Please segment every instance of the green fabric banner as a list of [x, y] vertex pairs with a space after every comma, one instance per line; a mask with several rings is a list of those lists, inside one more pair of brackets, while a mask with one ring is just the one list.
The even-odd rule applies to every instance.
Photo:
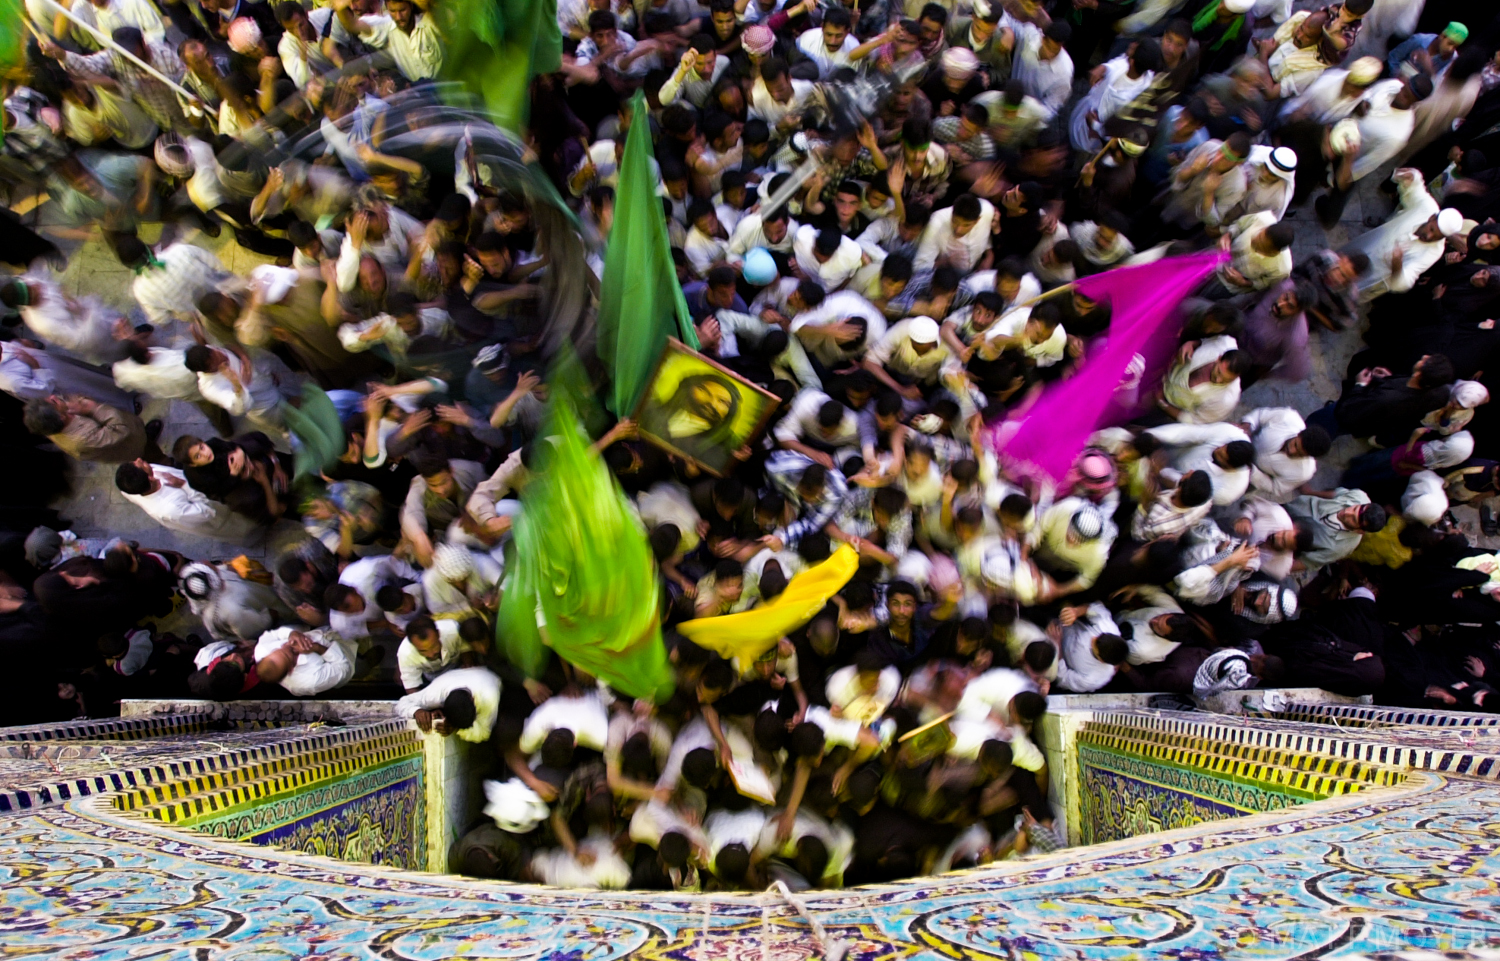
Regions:
[[651, 163], [652, 148], [644, 94], [637, 92], [632, 103], [633, 116], [619, 172], [613, 224], [608, 242], [599, 300], [597, 353], [610, 372], [611, 388], [608, 405], [618, 417], [630, 416], [647, 385], [670, 335], [697, 349], [699, 344], [673, 264], [664, 213]]
[[295, 480], [312, 475], [317, 475], [331, 468], [345, 451], [347, 443], [345, 434], [336, 409], [327, 394], [315, 384], [306, 383], [302, 386], [300, 408], [283, 401], [282, 414], [288, 428], [299, 442], [295, 452]]
[[[28, 15], [21, 0], [0, 0], [0, 73], [10, 74], [26, 63], [26, 46], [29, 35], [25, 26]], [[0, 134], [1, 142], [4, 134]]]
[[533, 75], [558, 71], [561, 63], [561, 36], [556, 17], [556, 0], [456, 0], [443, 4], [445, 48], [443, 78], [463, 83], [480, 97], [495, 125], [520, 135], [524, 130], [529, 110], [529, 85]]
[[549, 647], [563, 659], [627, 695], [660, 702], [670, 695], [675, 685], [660, 631], [660, 588], [646, 535], [602, 459], [592, 452], [581, 427], [571, 391], [554, 376], [549, 416], [537, 443], [538, 469], [521, 494], [523, 510], [514, 524], [514, 558], [504, 581], [497, 621], [497, 647], [515, 666], [533, 678], [546, 668]]

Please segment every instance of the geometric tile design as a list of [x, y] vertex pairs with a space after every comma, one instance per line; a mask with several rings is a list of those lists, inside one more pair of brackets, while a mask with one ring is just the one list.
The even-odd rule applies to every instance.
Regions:
[[[164, 740], [172, 743], [130, 744], [117, 749], [106, 747], [103, 761], [114, 759], [113, 769], [70, 777], [68, 763], [38, 781], [4, 776], [7, 762], [0, 757], [0, 794], [0, 814], [62, 804], [74, 799], [107, 793], [151, 788], [160, 791], [159, 801], [172, 800], [170, 783], [190, 784], [193, 779], [223, 777], [243, 766], [351, 744], [370, 737], [407, 731], [408, 725], [403, 719], [391, 719], [354, 727], [294, 726], [278, 730], [203, 732], [197, 737], [170, 734]], [[131, 753], [138, 746], [146, 749], [144, 753]], [[25, 762], [29, 770], [35, 762]]]
[[1369, 787], [1402, 784], [1406, 775], [1397, 768], [1315, 754], [1302, 753], [1248, 741], [1219, 739], [1211, 727], [1198, 733], [1161, 729], [1147, 721], [1155, 716], [1107, 714], [1103, 719], [1084, 722], [1077, 731], [1075, 757], [1078, 773], [1075, 802], [1078, 807], [1077, 839], [1084, 844], [1094, 844], [1258, 812], [1280, 810], [1305, 802], [1357, 791]]
[[1474, 777], [1500, 779], [1500, 747], [1486, 729], [1405, 727], [1330, 729], [1328, 725], [1279, 720], [1189, 712], [1107, 710], [1093, 713], [1095, 723], [1126, 725], [1154, 738], [1181, 735], [1254, 748], [1278, 749], [1292, 756], [1316, 756], [1396, 768], [1458, 774]]
[[163, 717], [129, 717], [61, 722], [0, 728], [0, 741], [39, 741], [85, 739], [91, 740], [114, 739], [126, 740], [155, 737], [161, 735], [205, 730], [213, 712], [206, 709], [197, 715], [184, 713]]
[[[1442, 951], [1500, 947], [1500, 794], [1489, 783], [1418, 773], [1404, 784], [1260, 814], [913, 882], [808, 895], [805, 900], [830, 937], [851, 943], [851, 959], [900, 958], [961, 959], [1293, 959], [1406, 950]], [[802, 959], [817, 953], [805, 924], [777, 897], [572, 892], [408, 873], [218, 841], [113, 810], [101, 799], [0, 818], [0, 956], [61, 958], [342, 958], [671, 959]]]
[[141, 789], [121, 793], [112, 800], [117, 809], [137, 811], [161, 821], [178, 822], [197, 819], [281, 795], [321, 781], [340, 778], [389, 761], [418, 755], [422, 750], [416, 733], [403, 726], [393, 730], [389, 721], [374, 729], [356, 729], [328, 743], [306, 745], [302, 751], [243, 764], [223, 771], [169, 781]]
[[1232, 743], [1192, 734], [1147, 730], [1134, 725], [1103, 722], [1087, 722], [1077, 735], [1080, 742], [1165, 762], [1175, 766], [1212, 773], [1229, 780], [1260, 784], [1267, 789], [1310, 800], [1353, 791], [1367, 785], [1388, 786], [1400, 783], [1405, 774], [1396, 767], [1244, 743]]
[[1356, 726], [1381, 726], [1404, 725], [1439, 727], [1500, 728], [1500, 716], [1485, 713], [1384, 707], [1373, 705], [1307, 703], [1292, 703], [1279, 710], [1268, 712], [1265, 716], [1288, 720]]

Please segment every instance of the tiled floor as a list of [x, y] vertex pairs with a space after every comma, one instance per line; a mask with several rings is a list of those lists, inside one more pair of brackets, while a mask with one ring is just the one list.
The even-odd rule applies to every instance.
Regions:
[[[1418, 775], [1414, 785], [1301, 807], [1295, 814], [1260, 815], [933, 879], [814, 895], [808, 904], [831, 938], [847, 942], [851, 958], [1292, 959], [1419, 948], [1430, 950], [1500, 946], [1500, 854], [1491, 828], [1500, 816], [1500, 799], [1489, 785]], [[409, 874], [187, 837], [109, 812], [93, 800], [0, 820], [0, 927], [7, 957], [118, 959], [141, 957], [245, 958], [454, 957], [613, 959], [807, 958], [817, 951], [805, 924], [775, 896], [677, 896], [568, 892]]]

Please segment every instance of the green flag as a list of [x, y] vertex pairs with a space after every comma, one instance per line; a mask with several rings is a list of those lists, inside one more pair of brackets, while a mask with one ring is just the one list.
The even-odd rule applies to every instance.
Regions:
[[561, 61], [561, 34], [557, 24], [556, 0], [455, 0], [442, 6], [444, 45], [443, 77], [462, 83], [481, 98], [494, 124], [519, 135], [525, 129], [530, 101], [529, 86], [533, 75], [558, 71]]
[[538, 471], [520, 492], [523, 508], [514, 525], [514, 556], [504, 581], [496, 628], [498, 647], [514, 665], [533, 678], [545, 670], [549, 647], [565, 660], [629, 696], [659, 701], [671, 695], [674, 681], [661, 635], [659, 585], [647, 537], [603, 460], [589, 449], [566, 377], [554, 376], [547, 423], [537, 443]]
[[633, 117], [619, 170], [613, 225], [609, 236], [599, 300], [597, 354], [609, 369], [612, 383], [608, 406], [619, 417], [632, 413], [662, 353], [668, 336], [675, 336], [696, 350], [699, 344], [672, 261], [663, 208], [651, 162], [651, 142], [644, 94], [637, 92], [632, 104]]
[[283, 417], [288, 428], [299, 442], [295, 454], [295, 479], [318, 474], [331, 468], [346, 449], [346, 436], [337, 412], [326, 392], [313, 383], [306, 383], [302, 386], [300, 408], [284, 402], [282, 406]]
[[26, 63], [26, 47], [28, 35], [25, 25], [28, 15], [21, 0], [0, 0], [0, 74], [11, 75]]

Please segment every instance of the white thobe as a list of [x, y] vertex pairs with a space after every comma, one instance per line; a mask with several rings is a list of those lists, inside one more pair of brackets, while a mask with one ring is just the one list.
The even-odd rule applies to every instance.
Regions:
[[841, 238], [839, 246], [829, 259], [820, 263], [815, 257], [815, 246], [820, 230], [811, 224], [798, 227], [794, 242], [794, 251], [797, 264], [808, 277], [817, 281], [827, 290], [834, 290], [847, 284], [863, 265], [864, 251], [856, 241], [846, 236]]
[[1285, 443], [1302, 432], [1307, 427], [1302, 417], [1292, 408], [1260, 408], [1249, 412], [1243, 418], [1257, 451], [1256, 462], [1252, 469], [1251, 484], [1271, 501], [1281, 503], [1296, 496], [1298, 488], [1312, 478], [1317, 469], [1316, 459], [1311, 457], [1293, 457], [1281, 451]]
[[[153, 464], [151, 470], [161, 484], [157, 491], [145, 495], [123, 494], [125, 499], [139, 507], [162, 527], [183, 533], [219, 539], [237, 539], [248, 533], [251, 526], [249, 521], [186, 484], [185, 475], [179, 469]], [[183, 482], [183, 486], [172, 486], [164, 482], [163, 478], [172, 478]]]
[[1226, 423], [1196, 424], [1178, 423], [1153, 428], [1148, 431], [1165, 445], [1177, 448], [1172, 455], [1171, 465], [1179, 477], [1195, 470], [1202, 470], [1208, 472], [1213, 484], [1213, 503], [1218, 506], [1232, 504], [1245, 494], [1250, 484], [1251, 467], [1228, 469], [1221, 466], [1214, 460], [1213, 453], [1220, 447], [1236, 441], [1249, 441], [1249, 436], [1235, 425]]
[[952, 225], [953, 207], [947, 207], [933, 213], [924, 231], [913, 262], [916, 271], [931, 270], [940, 256], [961, 273], [969, 273], [982, 257], [992, 240], [991, 232], [996, 212], [994, 207], [988, 200], [980, 200], [981, 210], [979, 219], [964, 236], [957, 235]]
[[[1396, 210], [1384, 224], [1355, 238], [1341, 252], [1348, 254], [1359, 252], [1366, 254], [1371, 262], [1369, 271], [1358, 280], [1361, 302], [1367, 302], [1384, 293], [1411, 290], [1419, 276], [1440, 259], [1445, 247], [1445, 241], [1425, 242], [1415, 238], [1415, 230], [1439, 212], [1439, 205], [1420, 178], [1407, 181], [1398, 180], [1398, 205]], [[1398, 248], [1404, 252], [1400, 274], [1391, 274], [1392, 253]]]
[[488, 740], [497, 718], [501, 692], [501, 683], [498, 677], [486, 668], [467, 668], [448, 671], [436, 678], [422, 690], [407, 695], [396, 702], [396, 713], [406, 717], [413, 717], [418, 709], [439, 709], [449, 694], [460, 689], [467, 690], [473, 699], [476, 711], [476, 721], [467, 728], [454, 732], [461, 739], [479, 744]]
[[1196, 386], [1190, 386], [1190, 378], [1195, 371], [1206, 365], [1214, 363], [1225, 353], [1238, 347], [1233, 337], [1219, 336], [1202, 341], [1186, 364], [1177, 364], [1172, 367], [1163, 383], [1163, 396], [1167, 402], [1181, 411], [1178, 421], [1185, 424], [1212, 424], [1227, 419], [1237, 405], [1241, 391], [1239, 377], [1224, 386], [1207, 380]]
[[[316, 652], [299, 654], [293, 668], [279, 683], [288, 692], [297, 697], [311, 697], [343, 685], [354, 677], [357, 655], [353, 641], [340, 638], [330, 632], [316, 630], [304, 632], [317, 643], [326, 644], [326, 649], [321, 655]], [[254, 652], [255, 661], [260, 661], [285, 645], [296, 627], [283, 627], [263, 633], [257, 642]]]

